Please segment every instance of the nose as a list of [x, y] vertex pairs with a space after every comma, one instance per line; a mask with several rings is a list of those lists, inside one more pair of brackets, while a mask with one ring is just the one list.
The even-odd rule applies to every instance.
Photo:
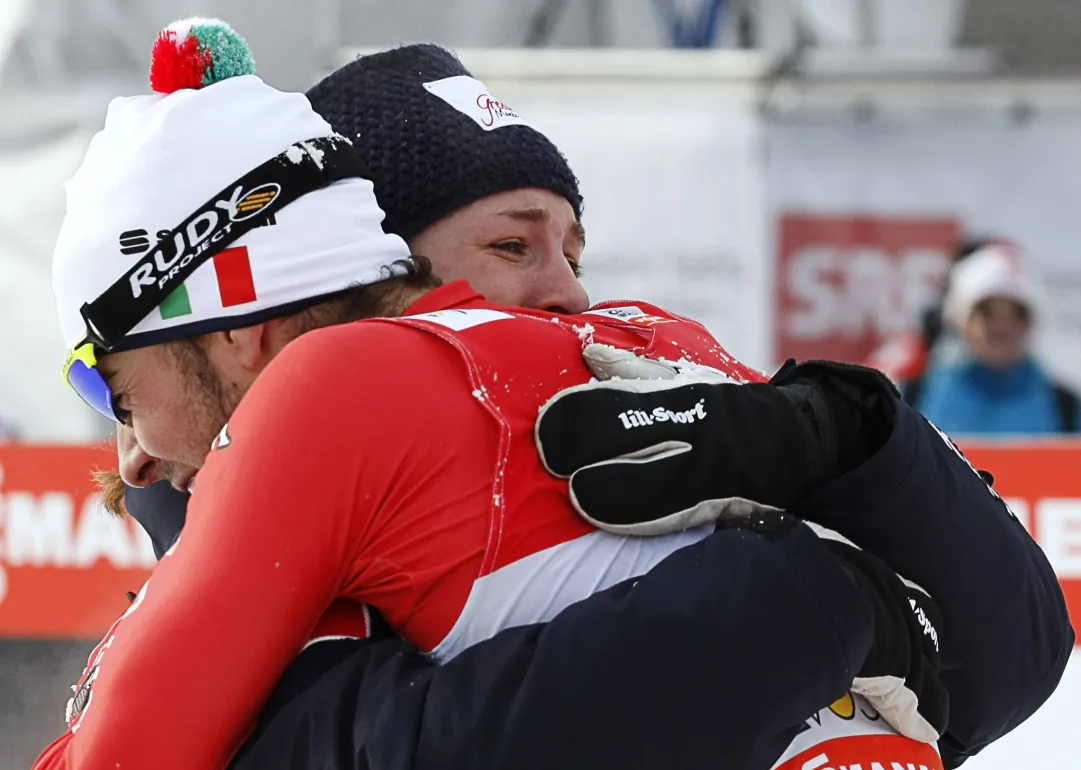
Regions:
[[147, 453], [139, 444], [131, 427], [122, 424], [117, 431], [117, 443], [119, 468], [121, 477], [127, 485], [135, 487], [147, 487], [165, 477], [162, 462]]
[[542, 308], [550, 312], [565, 314], [574, 314], [586, 311], [589, 307], [589, 298], [584, 288], [565, 259], [561, 257], [549, 271], [545, 279], [539, 283], [541, 294], [532, 306]]

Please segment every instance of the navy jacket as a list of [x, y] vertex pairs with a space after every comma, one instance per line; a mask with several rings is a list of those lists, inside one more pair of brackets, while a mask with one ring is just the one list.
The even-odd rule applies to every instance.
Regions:
[[946, 624], [942, 642], [942, 677], [950, 695], [950, 721], [940, 745], [947, 767], [955, 767], [1020, 724], [1047, 700], [1059, 682], [1073, 648], [1074, 634], [1058, 579], [1042, 551], [997, 494], [972, 467], [953, 443], [915, 410], [891, 394], [896, 419], [888, 441], [870, 460], [811, 495], [791, 512], [835, 530], [886, 561], [894, 570], [924, 587], [940, 606]]

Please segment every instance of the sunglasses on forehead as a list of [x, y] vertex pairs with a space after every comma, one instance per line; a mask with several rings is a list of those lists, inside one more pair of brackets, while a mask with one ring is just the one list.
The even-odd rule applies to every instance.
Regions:
[[91, 408], [110, 420], [122, 422], [113, 392], [98, 367], [99, 357], [125, 349], [125, 337], [200, 266], [278, 211], [302, 196], [343, 179], [368, 176], [358, 155], [345, 138], [335, 135], [300, 142], [252, 170], [196, 210], [191, 216], [162, 238], [123, 275], [94, 300], [81, 306], [80, 313], [86, 325], [86, 336], [69, 351], [63, 369], [64, 380]]

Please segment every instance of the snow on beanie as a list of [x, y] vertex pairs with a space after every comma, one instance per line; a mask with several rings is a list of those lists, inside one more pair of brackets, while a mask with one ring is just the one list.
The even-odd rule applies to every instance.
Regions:
[[409, 240], [440, 219], [473, 202], [496, 193], [526, 187], [542, 187], [564, 196], [580, 219], [583, 203], [575, 176], [555, 145], [509, 106], [496, 99], [450, 51], [433, 44], [413, 44], [361, 57], [331, 74], [306, 92], [313, 106], [337, 131], [351, 140], [369, 168], [380, 204], [386, 213], [385, 230]]
[[[330, 124], [314, 112], [305, 95], [279, 92], [257, 77], [247, 44], [230, 28], [218, 20], [192, 19], [172, 24], [160, 33], [153, 53], [150, 80], [156, 94], [114, 99], [109, 106], [104, 127], [91, 141], [82, 165], [66, 185], [67, 210], [54, 253], [54, 289], [64, 340], [70, 348], [81, 341], [87, 329], [80, 310], [126, 274], [139, 258], [218, 193], [299, 142], [335, 136]], [[410, 255], [403, 240], [382, 230], [383, 213], [375, 198], [370, 179], [343, 178], [299, 197], [198, 267], [123, 339], [124, 347], [134, 347], [265, 320], [358, 285], [374, 283], [387, 277], [385, 267]]]

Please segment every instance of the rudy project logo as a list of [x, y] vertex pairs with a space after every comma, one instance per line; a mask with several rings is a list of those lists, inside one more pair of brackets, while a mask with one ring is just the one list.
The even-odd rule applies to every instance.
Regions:
[[[212, 258], [222, 307], [230, 307], [255, 301], [257, 297], [247, 247], [236, 247], [221, 251]], [[186, 263], [185, 259], [177, 260], [177, 248], [184, 248], [179, 234], [169, 243], [170, 230], [159, 230], [153, 242], [145, 228], [122, 232], [119, 237], [120, 252], [126, 255], [143, 253], [159, 243], [166, 242], [164, 253], [155, 256], [155, 260], [171, 266]], [[236, 200], [236, 213], [230, 221], [240, 221], [251, 218], [263, 210], [279, 193], [278, 185], [262, 185]], [[188, 292], [185, 284], [180, 284], [160, 303], [159, 312], [164, 321], [193, 313]], [[276, 224], [275, 215], [271, 214], [259, 226], [272, 226]], [[140, 295], [135, 292], [136, 275], [132, 275], [134, 297]]]
[[244, 221], [257, 215], [271, 203], [281, 192], [280, 186], [275, 183], [267, 183], [254, 188], [236, 201], [234, 209], [230, 211], [230, 220], [235, 221]]
[[[143, 287], [163, 288], [178, 272], [212, 244], [228, 236], [233, 222], [248, 220], [257, 215], [277, 198], [282, 189], [275, 183], [267, 183], [244, 192], [242, 185], [235, 188], [229, 198], [216, 201], [212, 207], [203, 210], [182, 228], [177, 230], [171, 242], [167, 243], [149, 259], [136, 267], [129, 279], [133, 297], [138, 298], [143, 294]], [[121, 236], [121, 248], [134, 248], [140, 244], [124, 237], [138, 231], [131, 231]], [[222, 215], [227, 216], [227, 221], [222, 225]]]

